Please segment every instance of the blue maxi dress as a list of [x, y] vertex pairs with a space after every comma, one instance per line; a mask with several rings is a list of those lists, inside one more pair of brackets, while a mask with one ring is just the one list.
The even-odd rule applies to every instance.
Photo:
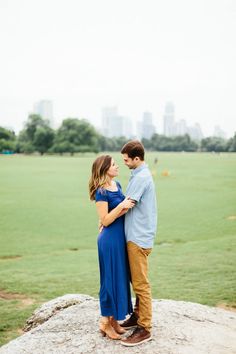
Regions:
[[[125, 319], [126, 315], [133, 312], [130, 288], [130, 274], [124, 229], [124, 216], [121, 216], [108, 226], [104, 228], [98, 236], [97, 245], [98, 243], [98, 253], [100, 273], [100, 290], [99, 294], [101, 314], [103, 316], [113, 316], [117, 320], [121, 320]], [[104, 201], [108, 202], [108, 212], [115, 208], [119, 203], [123, 201], [125, 197], [122, 192], [120, 183], [116, 181], [117, 191], [110, 191], [106, 189], [97, 189], [95, 197], [95, 201]]]

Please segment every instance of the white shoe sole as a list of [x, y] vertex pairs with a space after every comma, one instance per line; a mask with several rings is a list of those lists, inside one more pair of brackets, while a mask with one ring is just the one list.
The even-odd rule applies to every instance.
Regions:
[[123, 327], [121, 326], [123, 329], [128, 330], [136, 328], [138, 325], [133, 325], [135, 326]]
[[152, 340], [152, 336], [148, 338], [139, 342], [135, 343], [129, 343], [121, 340], [120, 343], [125, 346], [130, 346], [128, 347], [140, 345], [151, 340]]

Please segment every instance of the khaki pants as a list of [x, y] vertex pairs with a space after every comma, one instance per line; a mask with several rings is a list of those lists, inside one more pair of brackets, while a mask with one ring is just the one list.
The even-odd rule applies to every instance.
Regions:
[[148, 278], [148, 256], [152, 250], [151, 248], [147, 249], [142, 248], [130, 241], [127, 244], [128, 255], [131, 274], [132, 286], [134, 291], [136, 295], [136, 299], [135, 312], [139, 314], [138, 325], [143, 327], [150, 332], [152, 325], [151, 326], [152, 316], [152, 300], [151, 289]]

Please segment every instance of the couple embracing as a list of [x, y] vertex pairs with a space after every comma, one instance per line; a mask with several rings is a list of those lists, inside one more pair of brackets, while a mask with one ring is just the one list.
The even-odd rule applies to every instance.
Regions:
[[[122, 344], [126, 346], [134, 346], [151, 340], [152, 301], [150, 284], [148, 278], [148, 257], [151, 252], [156, 231], [157, 221], [156, 198], [154, 183], [150, 172], [144, 160], [145, 151], [143, 146], [139, 141], [133, 140], [124, 145], [121, 152], [125, 165], [132, 170], [125, 197], [119, 182], [114, 179], [118, 174], [118, 167], [111, 156], [105, 155], [99, 157], [93, 162], [92, 173], [89, 184], [90, 199], [95, 200], [100, 222], [102, 226], [98, 238], [98, 249], [100, 276], [100, 290], [99, 294], [101, 315], [99, 326], [101, 333], [112, 339], [120, 339]], [[135, 305], [133, 310], [130, 288], [130, 281], [136, 297]], [[131, 335], [122, 338], [121, 335], [131, 328], [135, 328]]]

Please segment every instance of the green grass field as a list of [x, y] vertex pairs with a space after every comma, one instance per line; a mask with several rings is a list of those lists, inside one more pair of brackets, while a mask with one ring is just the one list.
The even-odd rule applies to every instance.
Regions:
[[[0, 335], [2, 344], [19, 335], [21, 328], [34, 309], [47, 300], [69, 293], [83, 293], [98, 297], [99, 279], [96, 242], [98, 221], [94, 203], [89, 202], [87, 185], [91, 167], [95, 154], [77, 157], [0, 156]], [[152, 285], [153, 297], [189, 301], [212, 305], [226, 304], [236, 307], [236, 284], [235, 279], [236, 259], [235, 255], [236, 217], [236, 154], [149, 153], [146, 157], [157, 187], [159, 218], [159, 226], [154, 249], [150, 257], [150, 278]], [[120, 154], [113, 154], [120, 167], [119, 179], [125, 192], [130, 172], [123, 164]], [[153, 161], [157, 155], [159, 163], [154, 167]], [[168, 170], [170, 176], [162, 176], [163, 170]]]

